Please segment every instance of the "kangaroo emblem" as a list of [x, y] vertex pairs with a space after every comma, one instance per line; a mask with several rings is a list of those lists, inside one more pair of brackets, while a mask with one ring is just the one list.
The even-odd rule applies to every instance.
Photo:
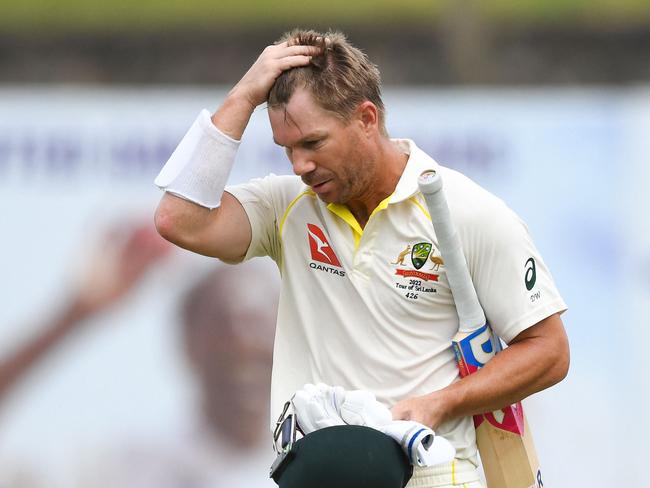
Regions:
[[433, 264], [433, 266], [429, 269], [433, 270], [437, 270], [439, 269], [440, 265], [444, 265], [444, 261], [441, 257], [435, 256], [432, 254], [429, 259]]
[[411, 246], [407, 245], [406, 249], [399, 254], [395, 262], [391, 263], [392, 264], [405, 265], [404, 260], [406, 256], [408, 256], [411, 251]]

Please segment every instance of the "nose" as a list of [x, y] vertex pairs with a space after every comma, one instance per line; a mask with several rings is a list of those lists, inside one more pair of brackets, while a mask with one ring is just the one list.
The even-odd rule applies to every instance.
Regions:
[[316, 165], [313, 161], [309, 156], [307, 152], [300, 149], [294, 149], [287, 152], [292, 165], [294, 173], [299, 176], [302, 176], [311, 172], [316, 169]]

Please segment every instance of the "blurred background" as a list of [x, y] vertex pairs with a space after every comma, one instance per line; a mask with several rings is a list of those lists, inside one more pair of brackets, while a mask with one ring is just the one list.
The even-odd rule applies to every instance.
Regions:
[[[525, 401], [548, 487], [645, 487], [650, 415], [648, 300], [650, 296], [650, 193], [643, 188], [650, 179], [650, 8], [648, 0], [483, 0], [231, 1], [159, 1], [0, 0], [0, 270], [0, 487], [162, 487], [275, 486], [264, 478], [273, 456], [266, 429], [266, 406], [277, 273], [273, 264], [260, 259], [247, 268], [233, 268], [168, 247], [153, 233], [152, 216], [160, 194], [151, 182], [201, 108], [214, 109], [266, 45], [294, 26], [341, 29], [381, 67], [391, 136], [412, 138], [442, 164], [458, 169], [504, 199], [526, 221], [569, 307], [564, 319], [572, 345], [572, 369], [566, 381]], [[291, 168], [272, 140], [264, 108], [259, 108], [247, 129], [231, 181], [235, 183], [269, 173], [290, 173]], [[208, 290], [229, 300], [216, 303], [196, 290]]]

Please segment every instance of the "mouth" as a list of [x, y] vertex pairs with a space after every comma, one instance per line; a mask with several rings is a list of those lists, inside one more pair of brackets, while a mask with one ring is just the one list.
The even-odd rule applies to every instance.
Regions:
[[316, 184], [314, 184], [310, 185], [313, 191], [317, 193], [319, 193], [323, 192], [326, 186], [331, 180], [326, 180]]

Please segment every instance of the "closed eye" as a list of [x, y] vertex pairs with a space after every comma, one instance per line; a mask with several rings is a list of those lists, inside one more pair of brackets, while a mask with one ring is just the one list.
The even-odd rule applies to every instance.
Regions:
[[303, 141], [301, 145], [302, 145], [303, 148], [313, 150], [318, 148], [322, 145], [323, 139], [318, 139], [314, 140], [309, 140]]

